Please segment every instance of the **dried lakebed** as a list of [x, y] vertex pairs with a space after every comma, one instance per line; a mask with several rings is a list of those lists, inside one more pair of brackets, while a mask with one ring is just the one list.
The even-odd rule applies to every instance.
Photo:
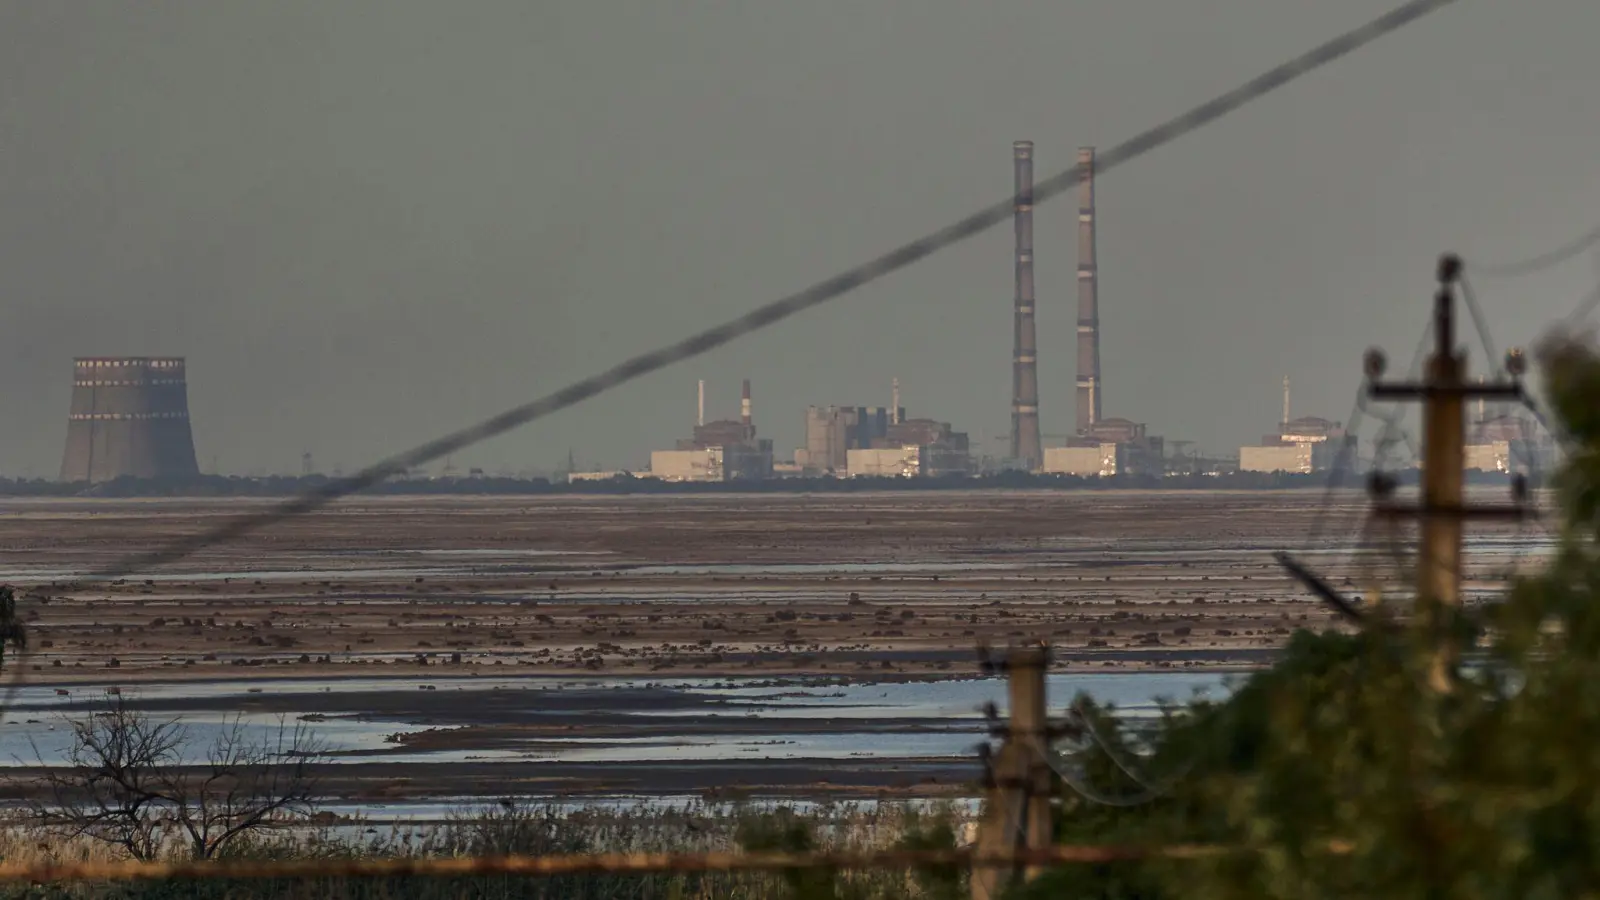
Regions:
[[[979, 704], [1004, 697], [997, 684], [976, 680], [975, 645], [1048, 638], [1057, 650], [1057, 704], [1081, 685], [1136, 678], [1135, 703], [1194, 684], [1269, 661], [1293, 629], [1337, 627], [1330, 613], [1283, 577], [1269, 553], [1288, 546], [1353, 593], [1367, 576], [1404, 577], [1386, 544], [1355, 550], [1366, 527], [1364, 496], [1339, 493], [1325, 509], [1321, 492], [1077, 492], [736, 496], [491, 498], [357, 498], [118, 584], [77, 583], [76, 574], [164, 544], [261, 506], [243, 500], [0, 501], [0, 580], [20, 586], [33, 649], [19, 664], [27, 679], [0, 731], [0, 753], [31, 762], [30, 737], [44, 750], [60, 744], [62, 713], [85, 714], [111, 686], [158, 714], [183, 716], [199, 739], [229, 711], [245, 712], [253, 728], [306, 716], [337, 752], [323, 789], [353, 802], [498, 795], [689, 794], [731, 790], [776, 795], [950, 792], [971, 775]], [[1509, 525], [1471, 532], [1467, 590], [1482, 597], [1496, 590], [1508, 568], [1536, 563], [1549, 544]]]

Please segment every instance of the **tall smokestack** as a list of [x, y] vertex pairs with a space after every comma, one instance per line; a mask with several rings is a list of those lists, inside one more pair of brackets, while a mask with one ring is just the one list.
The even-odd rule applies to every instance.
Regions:
[[751, 384], [750, 379], [745, 379], [743, 383], [741, 405], [741, 423], [748, 428], [752, 423]]
[[1077, 399], [1076, 422], [1078, 433], [1086, 432], [1101, 419], [1102, 394], [1099, 342], [1097, 251], [1096, 246], [1094, 181], [1095, 150], [1091, 146], [1079, 149], [1078, 164], [1080, 179], [1078, 269], [1077, 377], [1076, 386]]
[[703, 426], [705, 423], [705, 381], [702, 379], [698, 381], [698, 394], [697, 417], [696, 426]]
[[1283, 379], [1283, 392], [1282, 427], [1286, 429], [1290, 420], [1291, 413], [1290, 398], [1290, 377], [1286, 375]]
[[900, 384], [897, 377], [892, 379], [892, 403], [890, 411], [890, 420], [891, 424], [899, 424], [900, 396]]
[[1015, 260], [1013, 411], [1011, 437], [1011, 456], [1031, 470], [1040, 469], [1042, 458], [1036, 354], [1032, 211], [1033, 201], [1033, 142], [1018, 141], [1013, 144], [1014, 166], [1014, 204]]

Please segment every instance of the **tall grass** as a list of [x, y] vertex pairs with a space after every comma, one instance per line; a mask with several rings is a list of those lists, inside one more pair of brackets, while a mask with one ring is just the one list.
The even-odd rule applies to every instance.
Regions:
[[[505, 801], [452, 813], [441, 825], [409, 827], [398, 823], [381, 829], [361, 821], [261, 833], [229, 848], [228, 858], [279, 859], [422, 858], [517, 854], [539, 855], [623, 852], [776, 851], [954, 848], [966, 826], [967, 814], [951, 806], [830, 804], [802, 811], [783, 806], [693, 804], [669, 808], [643, 804], [630, 808], [573, 808]], [[230, 900], [339, 897], [366, 900], [434, 900], [524, 898], [531, 900], [789, 900], [952, 900], [964, 893], [964, 873], [903, 871], [768, 873], [685, 873], [622, 876], [602, 874], [545, 878], [506, 876], [456, 878], [315, 879], [288, 881], [183, 881], [0, 888], [3, 898], [108, 898]], [[110, 860], [122, 858], [113, 848], [83, 839], [60, 840], [19, 821], [0, 831], [0, 858], [12, 863]], [[167, 851], [176, 859], [184, 850], [174, 846]]]

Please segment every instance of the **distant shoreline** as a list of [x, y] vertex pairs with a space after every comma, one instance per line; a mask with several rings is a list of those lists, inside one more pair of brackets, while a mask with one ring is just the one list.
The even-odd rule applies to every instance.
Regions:
[[[847, 494], [873, 492], [1035, 490], [1062, 491], [1149, 490], [1174, 491], [1278, 491], [1360, 487], [1360, 479], [1347, 471], [1334, 480], [1333, 474], [1248, 473], [1192, 475], [1086, 477], [1013, 472], [995, 475], [900, 478], [846, 478], [816, 477], [714, 482], [667, 482], [647, 476], [621, 475], [611, 479], [568, 482], [543, 478], [478, 477], [401, 479], [381, 483], [359, 492], [369, 496], [582, 496], [748, 494]], [[95, 485], [28, 479], [0, 479], [0, 498], [98, 497], [117, 498], [286, 497], [323, 487], [338, 479], [315, 475], [303, 477], [265, 477], [207, 476], [184, 482], [126, 479]], [[1473, 471], [1466, 475], [1468, 485], [1509, 485], [1508, 474]], [[1394, 473], [1402, 486], [1415, 482], [1415, 469]]]

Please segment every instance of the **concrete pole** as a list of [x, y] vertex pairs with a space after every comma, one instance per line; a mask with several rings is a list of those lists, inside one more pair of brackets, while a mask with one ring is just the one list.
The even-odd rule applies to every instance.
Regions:
[[[1045, 756], [1048, 738], [1046, 700], [1047, 647], [1040, 645], [1011, 651], [1007, 659], [1009, 708], [1007, 739], [994, 760], [995, 789], [989, 799], [976, 846], [979, 855], [1004, 853], [1018, 848], [1045, 849], [1053, 844], [1052, 774]], [[999, 900], [1018, 873], [988, 867], [974, 869], [970, 881], [971, 900]], [[1029, 866], [1021, 874], [1029, 881], [1045, 871], [1045, 867]]]
[[1465, 359], [1456, 351], [1453, 314], [1453, 285], [1458, 274], [1458, 263], [1447, 261], [1441, 264], [1441, 285], [1435, 299], [1434, 321], [1435, 349], [1427, 364], [1427, 386], [1432, 389], [1424, 395], [1423, 468], [1421, 475], [1421, 543], [1418, 561], [1418, 597], [1422, 623], [1438, 632], [1440, 645], [1429, 671], [1429, 685], [1440, 691], [1449, 691], [1456, 662], [1442, 627], [1460, 606], [1460, 579], [1465, 435], [1463, 383]]
[[[1012, 740], [1022, 743], [1024, 762], [1022, 775], [1026, 785], [1025, 834], [1024, 845], [1028, 850], [1049, 848], [1053, 842], [1052, 780], [1046, 755], [1048, 739], [1046, 700], [1046, 676], [1048, 665], [1048, 650], [1042, 646], [1022, 649], [1011, 656], [1010, 701]], [[1034, 866], [1025, 869], [1024, 880], [1031, 880], [1041, 874], [1045, 868]]]

